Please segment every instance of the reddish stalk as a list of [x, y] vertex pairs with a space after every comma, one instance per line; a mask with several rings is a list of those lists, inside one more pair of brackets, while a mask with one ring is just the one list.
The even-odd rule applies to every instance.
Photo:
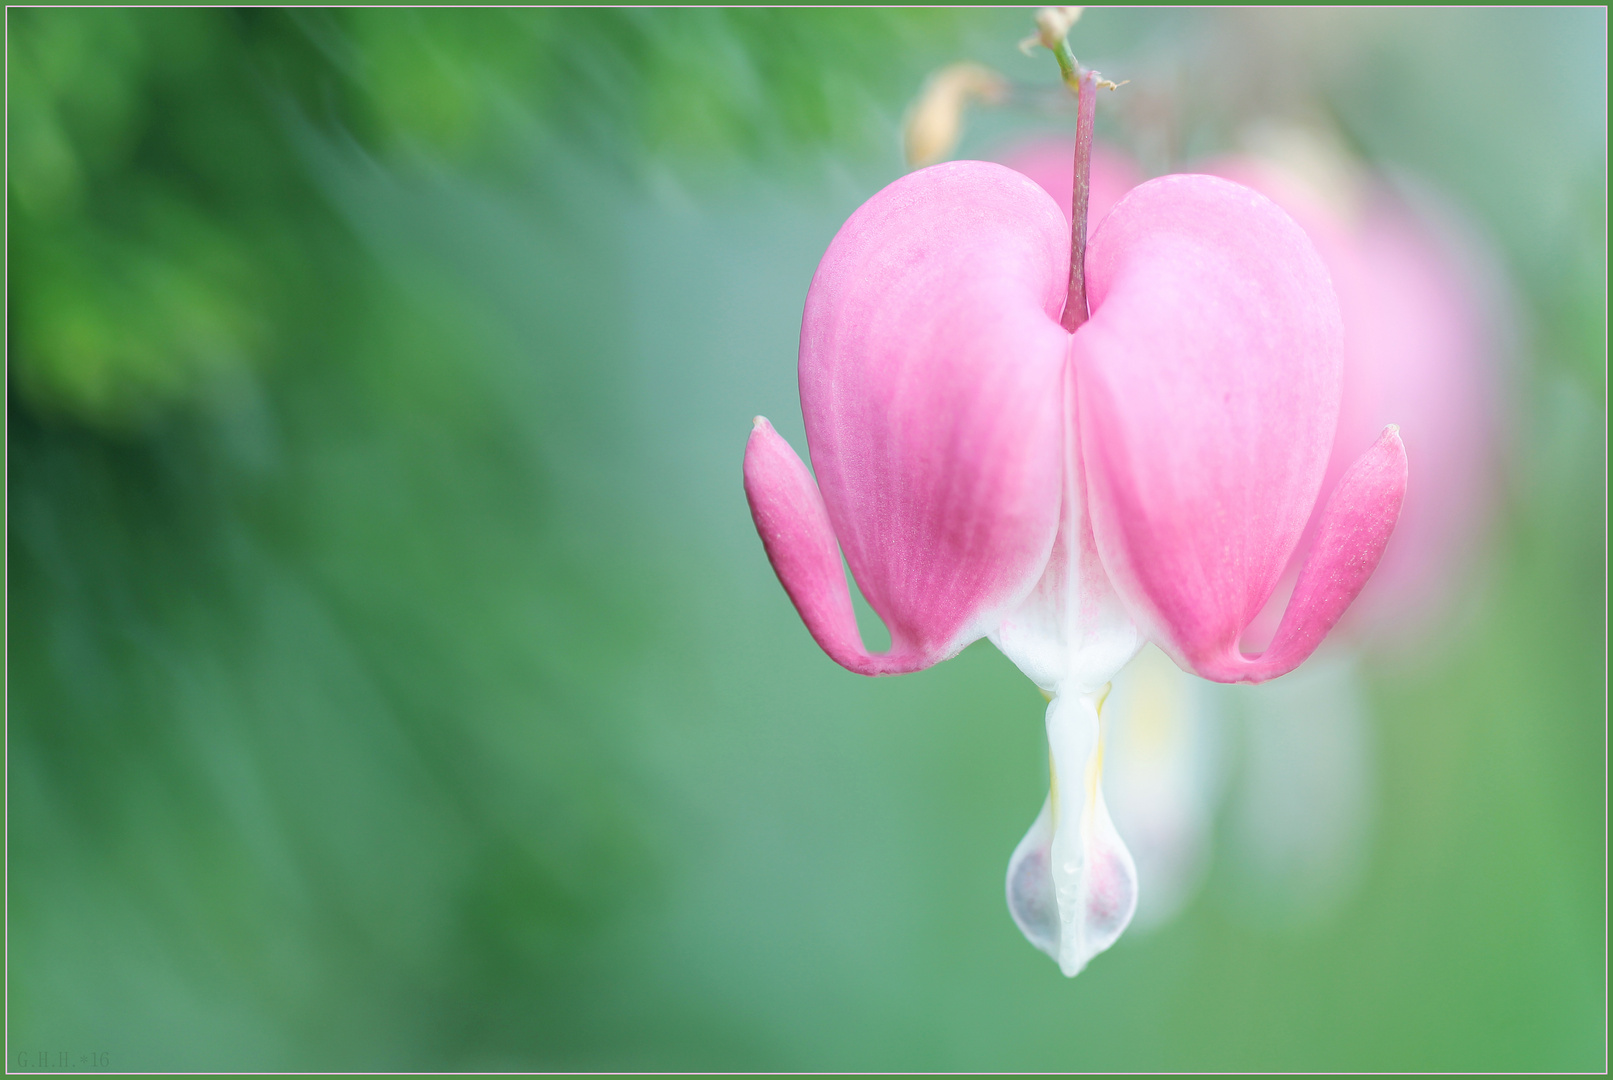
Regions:
[[1072, 199], [1072, 215], [1071, 258], [1067, 298], [1060, 324], [1069, 332], [1075, 332], [1089, 317], [1085, 285], [1084, 261], [1086, 246], [1091, 157], [1096, 96], [1096, 73], [1087, 71], [1081, 73], [1078, 94], [1078, 111]]

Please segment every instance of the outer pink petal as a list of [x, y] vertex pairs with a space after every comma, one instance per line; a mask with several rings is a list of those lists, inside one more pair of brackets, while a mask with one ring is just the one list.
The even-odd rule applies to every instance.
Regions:
[[[1136, 188], [1110, 213], [1088, 248], [1087, 270], [1092, 317], [1073, 339], [1094, 537], [1116, 587], [1150, 635], [1183, 666], [1211, 678], [1227, 679], [1241, 633], [1272, 593], [1314, 507], [1337, 421], [1342, 378], [1342, 335], [1338, 307], [1325, 269], [1304, 232], [1268, 199], [1249, 189], [1211, 176], [1162, 177]], [[1231, 678], [1270, 678], [1282, 671], [1241, 669]], [[1305, 657], [1284, 654], [1292, 667]]]
[[866, 675], [890, 674], [918, 670], [935, 659], [908, 652], [881, 655], [869, 654], [861, 641], [835, 537], [819, 489], [798, 456], [764, 418], [757, 417], [745, 451], [744, 484], [752, 514], [770, 562], [814, 639], [832, 659], [851, 670]]
[[1307, 658], [1334, 626], [1374, 572], [1398, 520], [1407, 484], [1407, 454], [1396, 429], [1391, 425], [1341, 479], [1319, 515], [1315, 538], [1271, 645], [1256, 657], [1245, 657], [1234, 645], [1218, 656], [1201, 657], [1197, 671], [1206, 677], [1221, 682], [1260, 682], [1287, 673]]
[[799, 380], [809, 447], [829, 520], [860, 588], [892, 633], [892, 655], [940, 660], [994, 628], [1003, 611], [1031, 590], [1046, 563], [1059, 522], [1062, 463], [1062, 379], [1070, 337], [1057, 325], [1065, 294], [1069, 240], [1065, 221], [1052, 201], [1028, 179], [999, 165], [954, 161], [913, 173], [891, 184], [852, 215], [831, 243], [812, 282], [803, 319]]

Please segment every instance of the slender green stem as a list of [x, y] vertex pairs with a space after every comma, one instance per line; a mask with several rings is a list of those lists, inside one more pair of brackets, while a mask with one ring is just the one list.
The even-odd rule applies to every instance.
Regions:
[[1057, 47], [1052, 50], [1060, 68], [1061, 76], [1066, 86], [1073, 92], [1080, 93], [1082, 71], [1066, 39], [1062, 39], [1058, 43]]

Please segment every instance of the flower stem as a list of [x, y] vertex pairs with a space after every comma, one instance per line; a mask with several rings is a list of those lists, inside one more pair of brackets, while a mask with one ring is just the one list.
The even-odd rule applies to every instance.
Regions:
[[1075, 82], [1078, 96], [1078, 113], [1071, 211], [1071, 249], [1068, 293], [1060, 325], [1072, 333], [1088, 320], [1084, 267], [1090, 187], [1090, 169], [1097, 84], [1097, 73], [1078, 69], [1066, 43], [1063, 48], [1054, 50], [1066, 82]]

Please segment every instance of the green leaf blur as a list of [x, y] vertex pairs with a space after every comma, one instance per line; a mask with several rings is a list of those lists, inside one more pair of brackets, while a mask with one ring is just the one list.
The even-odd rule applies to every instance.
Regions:
[[[754, 412], [803, 447], [793, 370], [802, 301], [821, 250], [852, 208], [902, 172], [897, 125], [928, 70], [967, 56], [1052, 87], [1052, 62], [1017, 54], [1023, 11], [32, 9], [8, 11], [8, 1067], [24, 1072], [106, 1053], [114, 1070], [801, 1069], [1597, 1069], [1605, 1066], [1605, 11], [1087, 12], [1075, 51], [1128, 85], [1104, 132], [1165, 166], [1218, 147], [1275, 101], [1327, 115], [1371, 161], [1411, 170], [1454, 198], [1501, 249], [1520, 312], [1503, 504], [1466, 599], [1417, 654], [1370, 659], [1380, 780], [1371, 861], [1359, 894], [1322, 924], [1263, 927], [1235, 915], [1233, 872], [1219, 862], [1196, 905], [1158, 933], [1130, 936], [1073, 983], [1022, 942], [1002, 907], [1002, 868], [1044, 793], [1039, 695], [988, 645], [916, 677], [861, 681], [813, 647], [761, 555], [739, 486], [739, 457]], [[975, 115], [963, 156], [1061, 116]]]

